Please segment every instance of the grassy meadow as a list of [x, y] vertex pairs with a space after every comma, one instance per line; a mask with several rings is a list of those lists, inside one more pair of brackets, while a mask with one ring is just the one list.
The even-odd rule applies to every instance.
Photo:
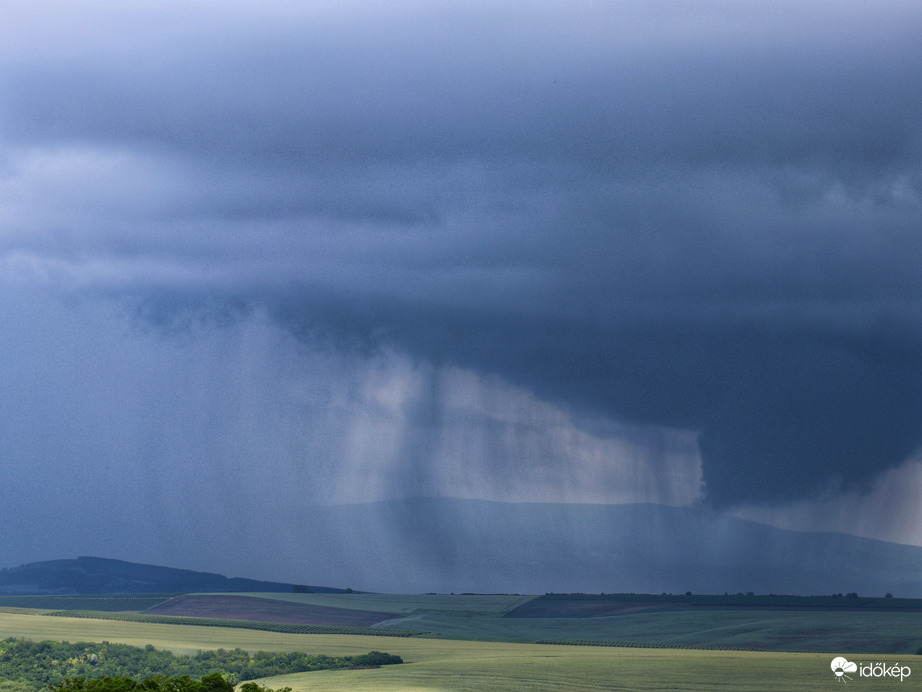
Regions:
[[[187, 654], [202, 650], [239, 647], [252, 651], [297, 651], [334, 656], [356, 655], [375, 650], [400, 655], [405, 664], [367, 670], [320, 671], [265, 678], [258, 682], [273, 688], [289, 686], [296, 692], [351, 690], [536, 691], [605, 690], [667, 691], [730, 690], [742, 692], [764, 690], [817, 690], [837, 682], [829, 666], [834, 654], [615, 647], [542, 644], [496, 640], [534, 637], [537, 633], [554, 631], [559, 639], [622, 639], [659, 636], [667, 640], [685, 635], [711, 643], [745, 635], [792, 637], [799, 630], [829, 627], [826, 637], [840, 636], [850, 647], [839, 651], [853, 661], [898, 663], [911, 666], [919, 677], [902, 684], [910, 689], [922, 683], [922, 656], [881, 653], [877, 636], [892, 636], [896, 630], [918, 642], [919, 622], [915, 613], [801, 613], [781, 611], [678, 611], [667, 613], [642, 613], [596, 618], [509, 618], [500, 617], [529, 597], [497, 596], [424, 596], [283, 594], [284, 599], [342, 608], [371, 609], [395, 613], [397, 621], [413, 616], [415, 624], [437, 624], [452, 637], [438, 636], [401, 638], [370, 636], [283, 633], [247, 629], [45, 616], [42, 611], [0, 607], [0, 637], [24, 637], [35, 640], [105, 641], [161, 648]], [[864, 689], [879, 689], [863, 680]]]
[[[348, 691], [447, 690], [465, 692], [611, 690], [662, 692], [732, 690], [736, 692], [817, 690], [836, 682], [829, 666], [830, 656], [815, 654], [756, 653], [586, 647], [554, 647], [510, 643], [483, 647], [471, 642], [457, 641], [440, 651], [422, 651], [420, 657], [404, 665], [370, 671], [322, 671], [313, 676], [304, 673], [262, 680], [271, 687], [290, 686], [296, 692], [320, 691]], [[907, 657], [897, 660], [907, 665]]]
[[511, 618], [491, 619], [476, 617], [461, 618], [432, 614], [393, 622], [393, 626], [435, 632], [445, 636], [472, 638], [491, 638], [532, 642], [551, 639], [614, 641], [675, 646], [829, 652], [873, 651], [879, 653], [912, 653], [922, 647], [922, 615], [915, 613], [856, 613], [834, 612], [685, 610], [666, 613], [642, 613], [596, 618]]
[[[546, 645], [431, 638], [402, 638], [337, 635], [301, 635], [228, 628], [50, 617], [32, 611], [0, 611], [0, 639], [9, 636], [72, 641], [109, 641], [142, 646], [148, 644], [182, 653], [218, 648], [278, 651], [303, 651], [314, 654], [353, 655], [378, 650], [402, 656], [406, 664], [369, 670], [323, 671], [267, 678], [259, 682], [274, 688], [289, 686], [296, 692], [312, 690], [390, 690], [495, 691], [615, 690], [658, 691], [733, 690], [741, 692], [764, 690], [815, 690], [834, 683], [829, 654], [684, 650]], [[922, 678], [922, 656], [857, 656], [851, 660], [898, 662], [913, 667]]]
[[535, 602], [535, 596], [482, 595], [298, 594], [261, 594], [266, 598], [346, 609], [374, 610], [395, 613], [394, 618], [375, 627], [432, 632], [440, 636], [529, 642], [562, 639], [631, 642], [659, 645], [847, 653], [859, 651], [899, 654], [913, 653], [922, 646], [922, 611], [902, 611], [783, 608], [747, 608], [670, 606], [667, 599], [661, 609], [627, 612], [607, 617], [502, 617], [523, 604]]

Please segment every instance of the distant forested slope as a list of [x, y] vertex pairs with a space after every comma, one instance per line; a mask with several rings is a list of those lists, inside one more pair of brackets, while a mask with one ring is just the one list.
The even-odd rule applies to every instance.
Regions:
[[75, 559], [65, 559], [37, 562], [0, 570], [0, 594], [76, 594], [218, 592], [290, 592], [296, 590], [336, 593], [344, 590], [326, 587], [299, 585], [239, 578], [229, 578], [220, 574], [144, 564], [94, 557], [79, 557]]

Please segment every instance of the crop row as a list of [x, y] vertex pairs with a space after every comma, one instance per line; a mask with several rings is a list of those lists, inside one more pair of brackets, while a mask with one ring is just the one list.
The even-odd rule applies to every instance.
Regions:
[[292, 623], [286, 623], [176, 616], [165, 616], [131, 613], [116, 613], [82, 610], [53, 611], [45, 615], [56, 616], [114, 620], [148, 623], [239, 628], [274, 632], [300, 634], [331, 634], [403, 637], [416, 636], [427, 633], [418, 631], [379, 629], [367, 627], [354, 627]]

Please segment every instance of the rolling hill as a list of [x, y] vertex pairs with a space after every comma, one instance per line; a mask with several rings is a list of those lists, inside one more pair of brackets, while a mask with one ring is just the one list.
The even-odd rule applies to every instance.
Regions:
[[[219, 574], [128, 562], [120, 560], [95, 557], [79, 557], [75, 559], [62, 559], [30, 563], [17, 567], [0, 570], [0, 594], [57, 594], [146, 593], [185, 592], [291, 592], [296, 588], [293, 584], [227, 577]], [[340, 593], [341, 589], [311, 586], [303, 588], [316, 592]]]

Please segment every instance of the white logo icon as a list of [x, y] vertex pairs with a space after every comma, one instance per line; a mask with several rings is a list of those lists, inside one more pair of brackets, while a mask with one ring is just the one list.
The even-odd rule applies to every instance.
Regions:
[[849, 661], [843, 657], [835, 657], [831, 663], [831, 668], [836, 676], [837, 682], [842, 682], [844, 683], [853, 679], [849, 676], [845, 673], [853, 673], [857, 672], [858, 668], [857, 664]]

